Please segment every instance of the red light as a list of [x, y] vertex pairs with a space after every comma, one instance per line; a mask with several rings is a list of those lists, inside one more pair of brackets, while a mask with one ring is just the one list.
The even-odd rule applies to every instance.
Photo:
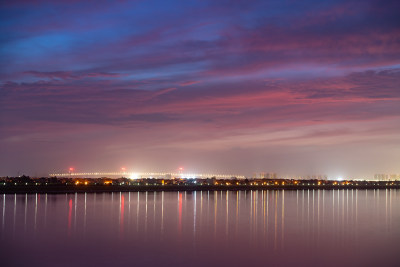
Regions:
[[183, 170], [183, 167], [180, 167], [179, 170]]
[[124, 167], [122, 167], [121, 170], [124, 171], [127, 169]]
[[69, 171], [73, 171], [74, 169], [75, 168], [71, 167], [70, 166]]

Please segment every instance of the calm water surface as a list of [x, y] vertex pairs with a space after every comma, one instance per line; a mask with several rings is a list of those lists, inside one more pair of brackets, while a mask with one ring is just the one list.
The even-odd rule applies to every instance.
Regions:
[[1, 214], [0, 251], [2, 266], [150, 266], [154, 265], [171, 266], [336, 266], [400, 266], [400, 190], [335, 190], [261, 191], [228, 191], [104, 193], [52, 195], [48, 194], [31, 194], [1, 195], [0, 204]]

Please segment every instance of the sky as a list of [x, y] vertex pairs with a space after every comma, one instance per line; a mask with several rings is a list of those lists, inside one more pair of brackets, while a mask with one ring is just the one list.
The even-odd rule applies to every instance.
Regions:
[[400, 1], [365, 0], [301, 1], [230, 1], [226, 0], [178, 1], [84, 1], [17, 0], [0, 2], [0, 176], [23, 174], [42, 176], [56, 172], [67, 172], [70, 166], [77, 171], [117, 171], [124, 166], [130, 171], [173, 171], [182, 166], [189, 172], [211, 172], [247, 175], [257, 172], [276, 172], [280, 176], [324, 174], [331, 178], [372, 178], [375, 173], [400, 173]]

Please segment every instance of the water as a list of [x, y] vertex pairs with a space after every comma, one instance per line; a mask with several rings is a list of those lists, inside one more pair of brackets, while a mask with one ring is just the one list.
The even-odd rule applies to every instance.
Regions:
[[169, 266], [336, 266], [400, 266], [399, 248], [400, 236], [400, 190], [335, 190], [263, 191], [248, 191], [147, 192], [74, 194], [19, 194], [1, 195], [0, 202], [1, 213], [0, 250], [2, 266], [150, 266], [154, 265]]

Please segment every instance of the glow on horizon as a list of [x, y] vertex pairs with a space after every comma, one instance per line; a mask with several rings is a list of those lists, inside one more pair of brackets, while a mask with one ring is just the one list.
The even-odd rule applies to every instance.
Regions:
[[133, 173], [129, 175], [131, 176], [129, 178], [133, 180], [141, 178], [140, 177], [138, 173]]

